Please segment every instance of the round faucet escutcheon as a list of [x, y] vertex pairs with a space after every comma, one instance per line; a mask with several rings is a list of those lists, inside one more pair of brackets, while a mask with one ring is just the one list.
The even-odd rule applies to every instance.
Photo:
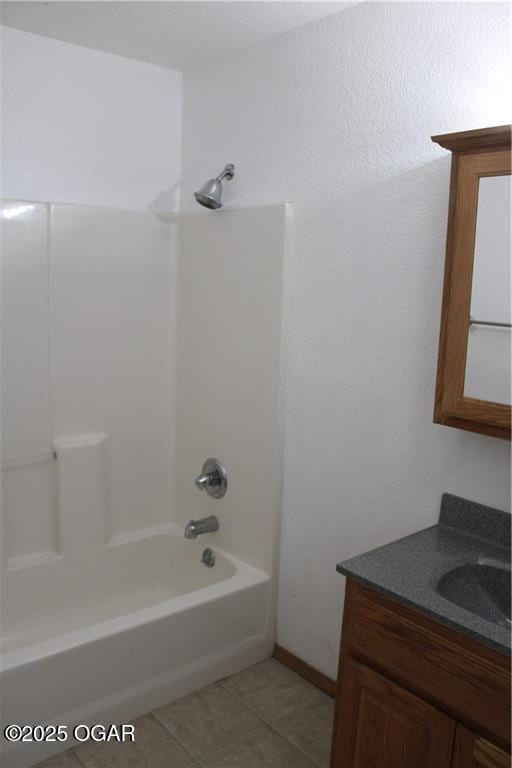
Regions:
[[214, 458], [209, 458], [204, 463], [202, 467], [201, 474], [195, 478], [195, 486], [200, 490], [205, 490], [212, 498], [219, 499], [223, 497], [227, 490], [227, 473], [225, 468], [221, 462]]

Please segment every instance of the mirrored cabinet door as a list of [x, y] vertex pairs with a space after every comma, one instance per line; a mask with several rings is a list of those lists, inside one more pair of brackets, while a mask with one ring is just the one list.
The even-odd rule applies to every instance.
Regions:
[[511, 405], [511, 309], [510, 292], [511, 270], [511, 175], [499, 175], [479, 178], [469, 324], [464, 386], [464, 397]]
[[510, 439], [511, 403], [511, 155], [510, 126], [499, 127], [433, 137], [433, 141], [452, 151], [452, 166], [445, 269], [434, 418], [437, 423]]

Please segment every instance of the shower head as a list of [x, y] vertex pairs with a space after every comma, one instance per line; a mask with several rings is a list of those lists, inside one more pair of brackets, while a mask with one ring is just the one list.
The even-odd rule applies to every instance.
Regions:
[[223, 206], [221, 199], [222, 193], [222, 181], [225, 179], [231, 180], [235, 173], [235, 166], [232, 164], [227, 164], [224, 169], [217, 177], [206, 182], [199, 191], [195, 192], [194, 196], [197, 202], [207, 208], [215, 210]]

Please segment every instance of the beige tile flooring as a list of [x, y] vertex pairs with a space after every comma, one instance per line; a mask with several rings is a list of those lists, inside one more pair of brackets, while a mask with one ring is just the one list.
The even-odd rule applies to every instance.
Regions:
[[328, 768], [332, 722], [334, 706], [333, 700], [274, 659], [269, 659], [222, 681], [160, 708], [135, 720], [135, 742], [99, 744], [87, 743], [39, 764], [37, 768]]

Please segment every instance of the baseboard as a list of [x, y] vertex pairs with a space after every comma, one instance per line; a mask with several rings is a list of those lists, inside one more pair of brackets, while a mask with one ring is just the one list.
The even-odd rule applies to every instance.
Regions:
[[275, 643], [273, 654], [274, 658], [297, 673], [309, 682], [330, 696], [335, 698], [336, 694], [336, 681], [324, 674], [307, 663], [291, 652]]

